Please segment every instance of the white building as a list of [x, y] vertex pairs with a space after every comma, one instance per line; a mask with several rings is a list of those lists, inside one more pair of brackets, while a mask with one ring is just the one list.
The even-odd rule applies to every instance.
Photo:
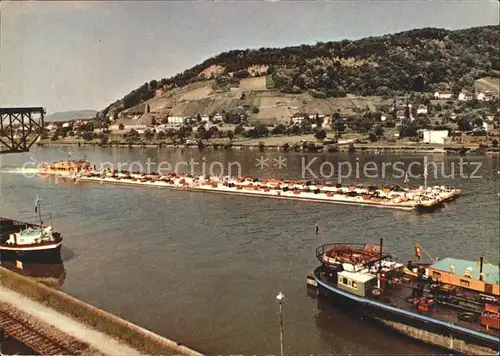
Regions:
[[55, 131], [57, 129], [57, 125], [52, 123], [48, 125], [47, 124], [46, 129], [49, 131]]
[[201, 119], [202, 122], [209, 122], [209, 120], [210, 120], [208, 116], [202, 116]]
[[423, 142], [425, 143], [444, 144], [447, 138], [449, 133], [448, 130], [423, 130]]
[[488, 91], [484, 91], [486, 92], [480, 92], [477, 94], [476, 95], [476, 99], [479, 101], [490, 101], [494, 100], [494, 96], [492, 92]]
[[291, 120], [293, 125], [298, 125], [300, 126], [304, 120], [306, 118], [302, 116], [298, 116], [296, 117], [292, 117]]
[[422, 114], [422, 115], [426, 115], [428, 114], [428, 110], [426, 106], [424, 105], [420, 105], [417, 109], [417, 115]]
[[453, 93], [448, 91], [444, 91], [442, 92], [435, 92], [434, 94], [434, 98], [437, 99], [452, 99], [453, 95]]
[[219, 114], [215, 114], [217, 115], [214, 115], [213, 120], [216, 121], [223, 121], [223, 116]]
[[488, 132], [493, 131], [494, 129], [494, 127], [493, 123], [484, 121], [482, 126], [485, 131]]
[[460, 92], [458, 96], [458, 100], [461, 101], [469, 101], [473, 99], [473, 94], [468, 92], [467, 92], [463, 91], [465, 92]]
[[322, 129], [327, 129], [331, 128], [332, 122], [331, 116], [324, 116], [323, 114]]
[[182, 124], [186, 123], [187, 119], [187, 117], [173, 116], [169, 117], [168, 117], [167, 121], [168, 123], [177, 124]]

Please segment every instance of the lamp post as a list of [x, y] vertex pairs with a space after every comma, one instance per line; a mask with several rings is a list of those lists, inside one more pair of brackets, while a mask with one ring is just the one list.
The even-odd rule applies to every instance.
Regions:
[[280, 344], [281, 356], [285, 355], [284, 354], [283, 333], [283, 306], [285, 299], [284, 295], [281, 291], [277, 296], [276, 298], [279, 305], [280, 326]]

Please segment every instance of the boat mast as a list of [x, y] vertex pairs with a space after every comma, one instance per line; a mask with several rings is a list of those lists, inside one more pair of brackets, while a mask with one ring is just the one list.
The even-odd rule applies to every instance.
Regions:
[[427, 165], [425, 165], [424, 168], [424, 187], [426, 190], [427, 186], [427, 178], [428, 174]]
[[36, 198], [35, 205], [35, 214], [37, 211], [39, 215], [40, 225], [43, 231], [43, 224], [41, 212], [40, 205], [40, 201], [38, 193]]
[[377, 282], [377, 286], [379, 290], [381, 287], [381, 281], [380, 276], [381, 278], [382, 264], [382, 256], [383, 242], [383, 238], [381, 238], [380, 241], [380, 248], [379, 265]]

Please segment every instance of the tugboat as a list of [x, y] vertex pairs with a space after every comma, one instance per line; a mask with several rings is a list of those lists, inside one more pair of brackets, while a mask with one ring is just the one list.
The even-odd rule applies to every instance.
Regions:
[[63, 239], [60, 233], [53, 231], [53, 225], [45, 226], [43, 224], [40, 206], [40, 200], [38, 196], [35, 202], [35, 212], [39, 213], [40, 225], [19, 222], [5, 218], [0, 219], [1, 226], [0, 233], [0, 251], [2, 254], [2, 259], [10, 255], [23, 256], [28, 258], [45, 257], [52, 257], [60, 255], [60, 251]]
[[[403, 264], [396, 261], [383, 249], [383, 239], [380, 243], [352, 244], [339, 243], [320, 246], [316, 251], [316, 256], [321, 264], [306, 281], [309, 288], [315, 291], [318, 298], [346, 308], [383, 324], [401, 333], [439, 347], [462, 353], [482, 355], [497, 354], [500, 346], [500, 300], [499, 267], [484, 263], [482, 258], [477, 262], [446, 258], [432, 264], [413, 263]], [[420, 259], [420, 246], [416, 244], [416, 254]]]

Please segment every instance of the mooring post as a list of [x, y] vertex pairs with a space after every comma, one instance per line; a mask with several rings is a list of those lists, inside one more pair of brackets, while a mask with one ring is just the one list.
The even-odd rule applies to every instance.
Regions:
[[284, 354], [284, 350], [283, 331], [283, 313], [284, 295], [281, 291], [277, 296], [277, 301], [279, 305], [280, 326], [280, 351], [281, 356], [285, 355]]

